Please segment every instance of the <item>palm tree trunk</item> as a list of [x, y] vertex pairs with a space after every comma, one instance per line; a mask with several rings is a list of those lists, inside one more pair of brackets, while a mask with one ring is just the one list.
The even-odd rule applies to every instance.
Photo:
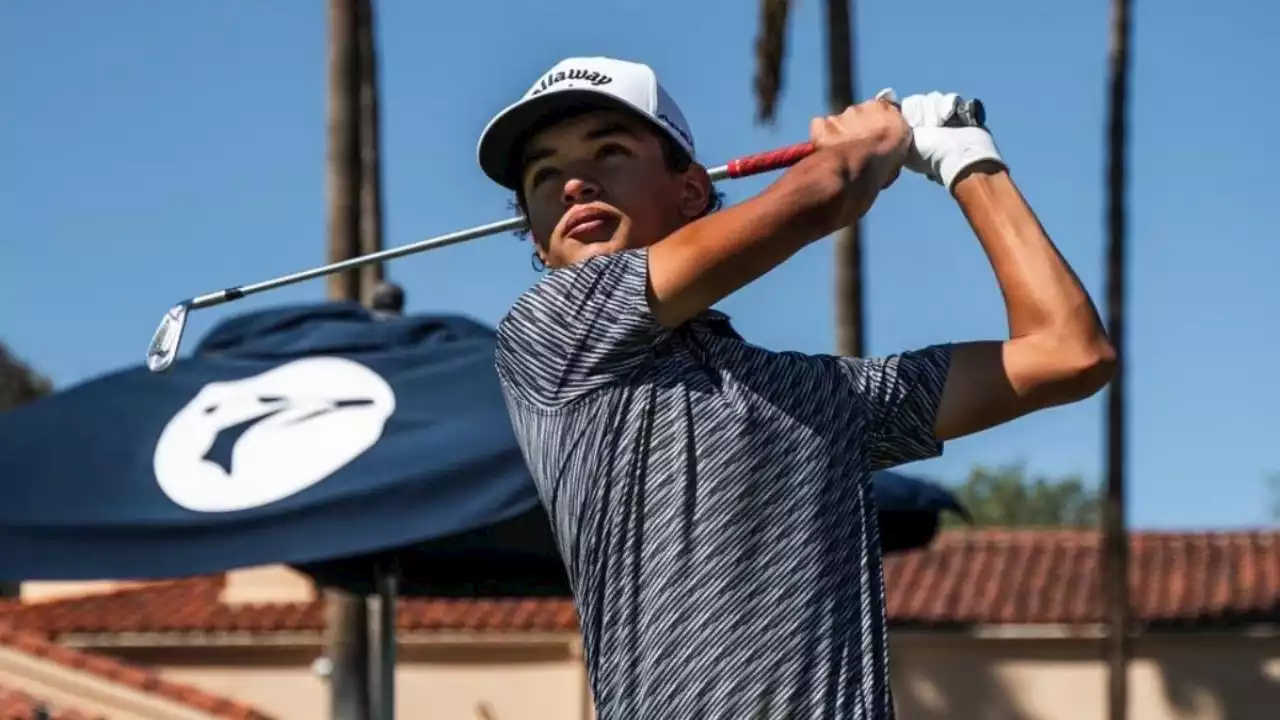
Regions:
[[[863, 356], [865, 351], [865, 321], [863, 304], [861, 236], [859, 223], [855, 222], [837, 233], [835, 244], [836, 352], [845, 356]], [[826, 7], [829, 94], [829, 108], [831, 113], [838, 114], [852, 104], [855, 96], [853, 46], [853, 15], [852, 0], [827, 0]]]
[[325, 588], [326, 653], [332, 668], [329, 677], [330, 701], [330, 715], [333, 720], [371, 720], [370, 657], [368, 635], [368, 604], [365, 597], [334, 588]]
[[[328, 99], [328, 147], [327, 170], [328, 198], [328, 263], [341, 261], [360, 254], [360, 205], [361, 169], [359, 123], [360, 88], [359, 84], [356, 0], [329, 0]], [[337, 720], [370, 720], [368, 612], [366, 598], [330, 588], [324, 591], [326, 607], [326, 654], [333, 666], [329, 681], [332, 719]], [[327, 291], [330, 299], [359, 301], [362, 296], [359, 270], [329, 275]]]
[[[359, 246], [361, 254], [369, 254], [383, 249], [383, 229], [380, 158], [380, 121], [376, 41], [373, 0], [356, 0], [356, 13], [359, 99], [358, 122], [360, 168], [359, 207]], [[373, 263], [360, 268], [362, 299], [369, 306], [374, 291], [384, 279], [383, 263]]]
[[[359, 238], [360, 210], [358, 191], [360, 185], [359, 88], [356, 5], [355, 0], [329, 0], [328, 99], [328, 155], [327, 160], [328, 206], [328, 263], [334, 263], [359, 255]], [[329, 276], [327, 289], [330, 299], [360, 300], [359, 271], [346, 271]]]
[[1106, 611], [1108, 630], [1106, 654], [1109, 669], [1108, 716], [1110, 720], [1123, 720], [1127, 715], [1127, 663], [1130, 652], [1130, 609], [1128, 575], [1128, 541], [1126, 528], [1125, 449], [1125, 358], [1124, 344], [1126, 249], [1126, 130], [1128, 74], [1129, 70], [1130, 0], [1113, 0], [1111, 6], [1111, 41], [1109, 71], [1108, 186], [1107, 215], [1108, 243], [1106, 264], [1108, 333], [1118, 355], [1116, 372], [1107, 392], [1107, 478], [1104, 520], [1104, 566], [1106, 570]]

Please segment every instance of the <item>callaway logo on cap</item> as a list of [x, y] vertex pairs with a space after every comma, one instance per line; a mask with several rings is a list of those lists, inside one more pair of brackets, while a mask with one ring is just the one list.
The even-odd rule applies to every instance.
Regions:
[[538, 78], [521, 100], [503, 110], [488, 123], [481, 136], [477, 150], [480, 167], [491, 178], [508, 189], [517, 189], [520, 179], [514, 158], [521, 148], [515, 146], [527, 129], [544, 116], [570, 106], [608, 108], [639, 114], [673, 139], [695, 158], [693, 135], [680, 109], [658, 81], [655, 72], [647, 65], [603, 57], [564, 59]]

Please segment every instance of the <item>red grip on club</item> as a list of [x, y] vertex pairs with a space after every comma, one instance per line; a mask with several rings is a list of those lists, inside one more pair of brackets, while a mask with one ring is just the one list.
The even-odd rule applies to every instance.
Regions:
[[805, 142], [732, 160], [727, 165], [729, 178], [740, 178], [784, 168], [791, 166], [814, 152], [816, 148], [811, 142]]

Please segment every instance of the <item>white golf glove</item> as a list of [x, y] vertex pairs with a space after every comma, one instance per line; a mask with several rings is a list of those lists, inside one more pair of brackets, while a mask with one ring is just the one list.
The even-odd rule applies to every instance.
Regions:
[[[901, 101], [900, 106], [904, 118], [913, 131], [913, 142], [904, 165], [909, 169], [924, 175], [952, 191], [955, 180], [965, 169], [978, 162], [991, 161], [1005, 165], [988, 130], [973, 126], [949, 127], [945, 125], [956, 113], [959, 97], [956, 93], [931, 92], [926, 94], [908, 96]], [[876, 95], [893, 101], [896, 97], [890, 88]]]

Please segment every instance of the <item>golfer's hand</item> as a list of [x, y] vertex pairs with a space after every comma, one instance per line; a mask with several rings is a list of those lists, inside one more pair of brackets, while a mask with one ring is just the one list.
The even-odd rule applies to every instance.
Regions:
[[842, 212], [843, 224], [855, 220], [867, 211], [879, 190], [889, 186], [899, 174], [911, 145], [911, 131], [898, 108], [888, 99], [879, 97], [848, 108], [839, 115], [814, 118], [810, 126], [810, 139], [819, 150], [843, 156], [849, 168], [856, 168], [857, 172], [846, 177], [846, 198]]
[[1005, 165], [988, 130], [978, 127], [947, 127], [946, 123], [955, 115], [959, 97], [953, 93], [932, 92], [927, 94], [908, 96], [901, 101], [901, 112], [912, 130], [913, 141], [905, 163], [908, 169], [924, 175], [951, 191], [964, 170], [978, 163], [989, 162]]
[[911, 143], [911, 130], [898, 108], [886, 99], [877, 98], [849, 107], [839, 115], [814, 118], [810, 126], [810, 139], [817, 148], [852, 154], [862, 157], [870, 153], [873, 160], [868, 170], [879, 175], [879, 187], [887, 186], [897, 174], [906, 158]]

